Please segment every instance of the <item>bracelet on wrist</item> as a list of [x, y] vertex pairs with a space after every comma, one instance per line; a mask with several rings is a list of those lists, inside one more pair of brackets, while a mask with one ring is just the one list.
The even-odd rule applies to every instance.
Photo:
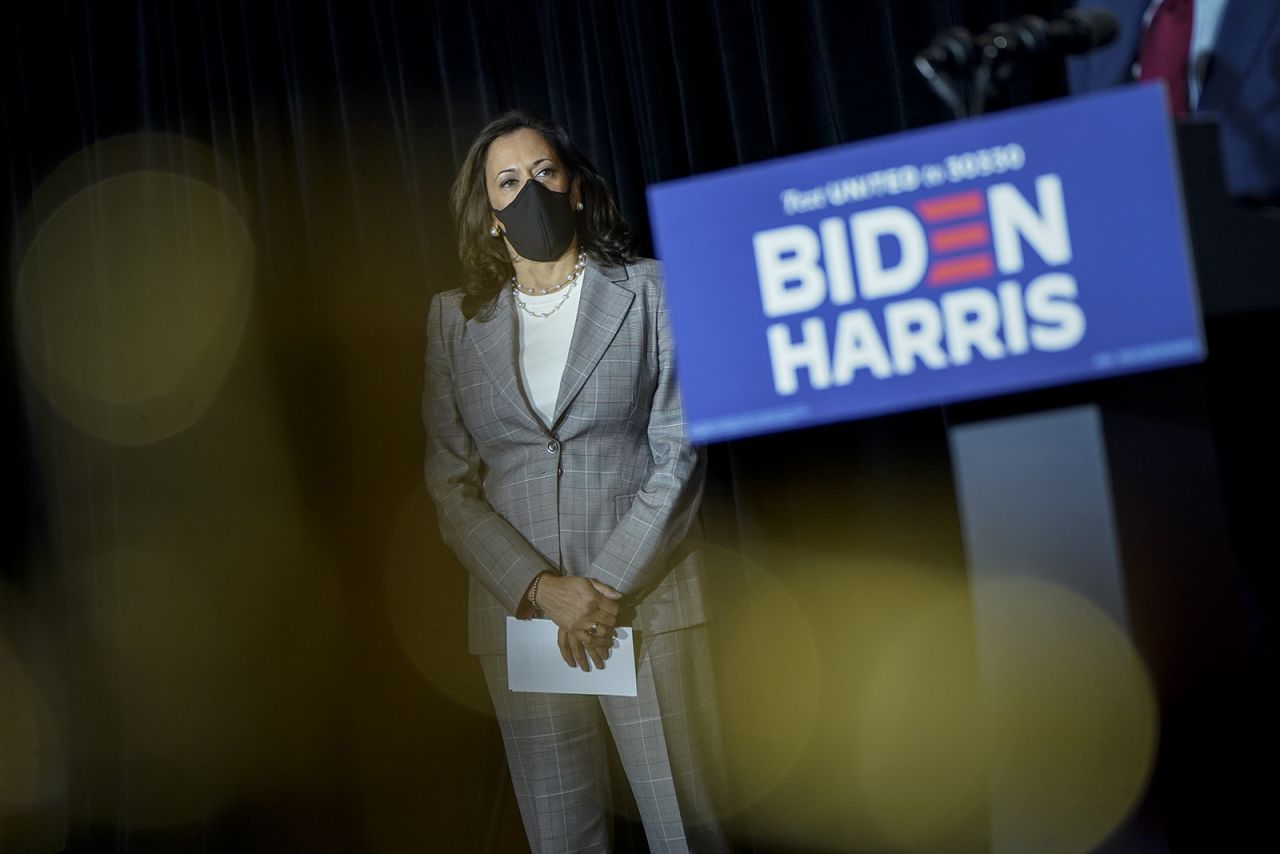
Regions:
[[545, 575], [547, 571], [543, 571], [536, 575], [530, 587], [528, 598], [530, 605], [534, 611], [535, 615], [541, 613], [537, 603], [536, 598], [541, 578]]

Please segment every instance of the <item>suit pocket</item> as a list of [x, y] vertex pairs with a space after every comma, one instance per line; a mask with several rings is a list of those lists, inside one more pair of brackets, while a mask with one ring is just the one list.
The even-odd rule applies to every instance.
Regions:
[[632, 493], [615, 497], [615, 522], [620, 521], [624, 515], [628, 512], [635, 500], [636, 493]]

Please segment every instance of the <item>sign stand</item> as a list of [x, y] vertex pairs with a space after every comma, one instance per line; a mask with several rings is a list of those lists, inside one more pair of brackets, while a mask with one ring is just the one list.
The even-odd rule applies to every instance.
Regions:
[[[1105, 852], [1168, 851], [1170, 839], [1189, 850], [1227, 847], [1257, 819], [1248, 817], [1260, 796], [1248, 781], [1269, 739], [1264, 685], [1259, 686], [1243, 584], [1227, 521], [1216, 441], [1211, 428], [1208, 382], [1216, 374], [1197, 366], [1037, 394], [1032, 402], [1012, 398], [952, 408], [961, 416], [948, 432], [970, 577], [980, 665], [986, 691], [997, 693], [1017, 676], [1017, 650], [990, 640], [997, 615], [988, 599], [992, 580], [1026, 579], [1058, 585], [1087, 600], [1127, 633], [1148, 667], [1159, 702], [1159, 749], [1146, 798], [1099, 849]], [[1266, 281], [1264, 256], [1224, 252], [1215, 237], [1230, 230], [1194, 230], [1204, 300], [1210, 316], [1264, 299], [1248, 286]], [[991, 768], [991, 851], [1027, 851], [1019, 832], [1019, 807], [1026, 799], [999, 766]], [[1221, 186], [1215, 143], [1202, 125], [1179, 129], [1180, 142], [1194, 150], [1184, 161], [1187, 187]], [[1214, 259], [1229, 256], [1229, 280], [1218, 285]]]

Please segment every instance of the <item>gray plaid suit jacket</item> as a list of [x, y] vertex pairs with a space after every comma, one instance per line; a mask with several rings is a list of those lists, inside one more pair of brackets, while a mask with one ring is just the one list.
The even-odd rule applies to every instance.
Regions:
[[587, 267], [578, 315], [551, 425], [544, 425], [525, 396], [519, 376], [515, 308], [508, 293], [501, 293], [490, 316], [463, 318], [459, 290], [434, 297], [428, 319], [424, 419], [427, 429], [426, 481], [437, 507], [443, 537], [470, 573], [469, 610], [470, 651], [478, 655], [505, 652], [505, 616], [514, 614], [535, 574], [546, 569], [598, 579], [622, 592], [628, 609], [621, 617], [642, 632], [657, 633], [696, 625], [705, 621], [699, 537], [692, 535], [703, 484], [703, 458], [687, 441], [674, 372], [671, 338], [659, 264], [649, 259], [617, 268]]

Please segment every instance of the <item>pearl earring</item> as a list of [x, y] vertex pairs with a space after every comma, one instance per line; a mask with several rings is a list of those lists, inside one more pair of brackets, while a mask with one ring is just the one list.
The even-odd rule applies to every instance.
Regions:
[[576, 205], [576, 210], [579, 212], [583, 211], [584, 207], [584, 205], [580, 200]]
[[500, 235], [496, 227], [496, 226], [491, 225], [489, 229], [489, 234], [492, 238], [496, 238]]

